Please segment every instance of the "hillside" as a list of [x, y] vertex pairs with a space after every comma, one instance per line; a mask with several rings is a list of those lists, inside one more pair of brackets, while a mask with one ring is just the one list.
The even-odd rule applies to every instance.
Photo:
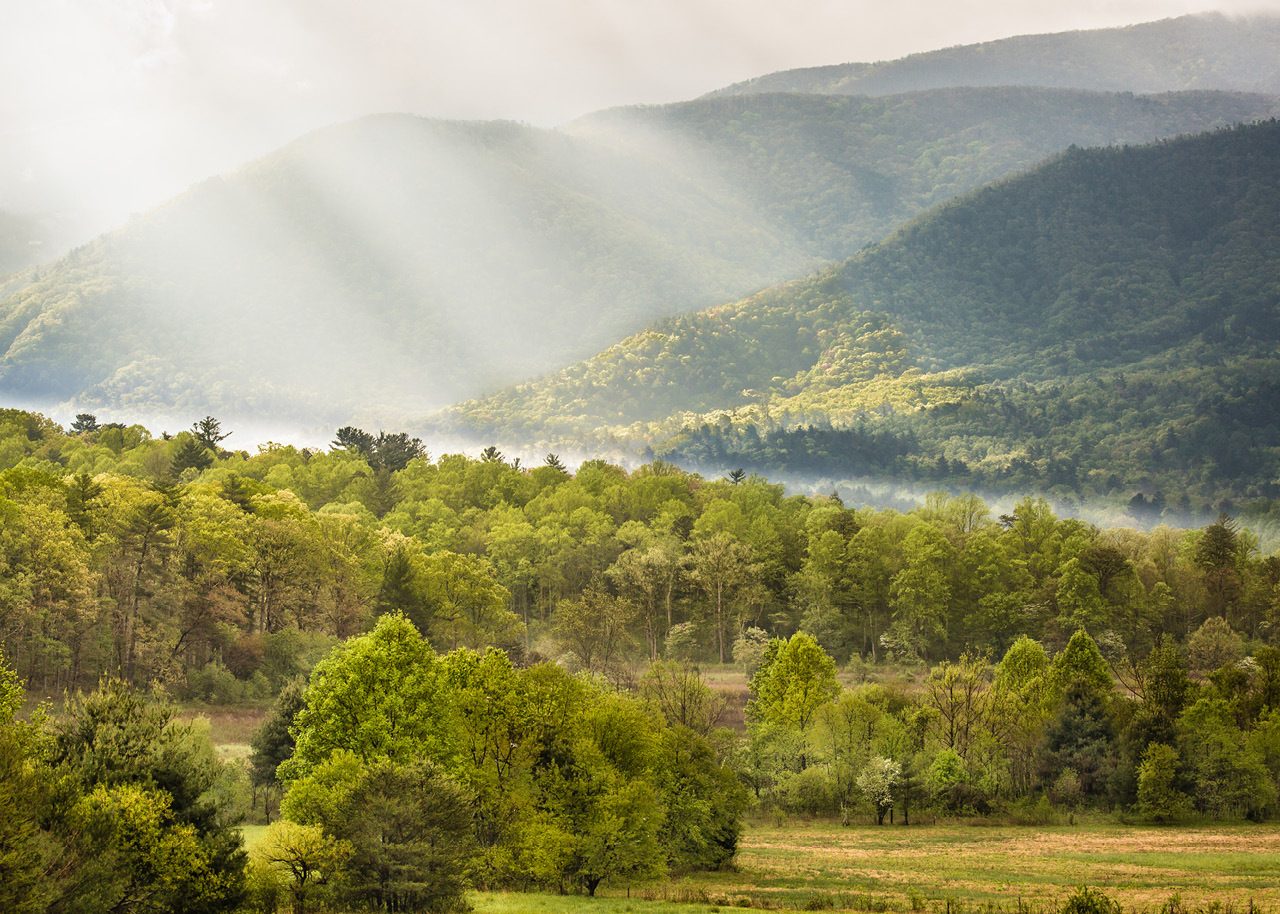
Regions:
[[1077, 144], [1139, 142], [1272, 114], [1276, 102], [1256, 95], [1193, 93], [1152, 97], [1025, 89], [943, 90], [885, 99], [764, 96], [605, 112], [555, 132], [506, 123], [455, 123], [386, 115], [319, 132], [233, 174], [206, 182], [168, 205], [42, 269], [34, 282], [0, 302], [0, 394], [10, 401], [162, 415], [214, 412], [239, 420], [285, 416], [328, 422], [397, 420], [562, 366], [660, 318], [737, 297], [858, 249], [930, 206]]
[[914, 54], [900, 59], [873, 63], [850, 63], [782, 71], [741, 82], [710, 93], [713, 97], [777, 92], [862, 95], [885, 95], [949, 86], [1038, 86], [1152, 93], [1194, 89], [1218, 89], [1270, 93], [1280, 92], [1280, 16], [1229, 17], [1219, 14], [1201, 14], [1118, 28], [1022, 36]]
[[708, 466], [786, 467], [788, 471], [938, 480], [998, 488], [1040, 487], [1066, 494], [1116, 494], [1164, 487], [1204, 498], [1275, 495], [1280, 474], [1280, 427], [1273, 405], [1280, 391], [1280, 123], [1273, 121], [1150, 146], [1070, 151], [1042, 167], [941, 207], [837, 267], [732, 304], [675, 319], [622, 341], [587, 362], [449, 413], [450, 426], [499, 440], [579, 441], [587, 434]]

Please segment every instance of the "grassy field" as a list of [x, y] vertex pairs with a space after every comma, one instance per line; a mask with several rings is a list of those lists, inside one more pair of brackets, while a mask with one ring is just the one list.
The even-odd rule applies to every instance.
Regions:
[[[1028, 912], [1051, 911], [1080, 884], [1100, 888], [1132, 911], [1156, 912], [1175, 892], [1190, 907], [1220, 903], [1219, 912], [1245, 914], [1251, 901], [1264, 912], [1280, 912], [1280, 826], [1227, 826], [1165, 829], [1105, 824], [1039, 827], [951, 825], [900, 827], [840, 827], [829, 823], [752, 828], [745, 833], [735, 870], [632, 887], [630, 899], [621, 887], [602, 887], [600, 898], [514, 893], [475, 893], [475, 914], [708, 914], [745, 908], [774, 910]], [[246, 828], [246, 842], [251, 845], [260, 838], [262, 826]]]
[[895, 910], [930, 909], [949, 900], [1014, 908], [1020, 900], [1038, 906], [1066, 896], [1081, 883], [1100, 888], [1131, 907], [1155, 909], [1176, 892], [1188, 903], [1230, 902], [1241, 908], [1253, 901], [1269, 909], [1280, 908], [1280, 826], [1231, 826], [1165, 829], [1117, 825], [1034, 827], [946, 825], [905, 828], [816, 824], [752, 828], [744, 838], [735, 873], [706, 874], [675, 884], [647, 888], [643, 894], [683, 901], [700, 891], [708, 900], [813, 909], [831, 902], [836, 909]]

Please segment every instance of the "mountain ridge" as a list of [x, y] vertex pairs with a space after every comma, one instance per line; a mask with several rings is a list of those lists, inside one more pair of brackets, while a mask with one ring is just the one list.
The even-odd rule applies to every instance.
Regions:
[[831, 94], [881, 95], [945, 86], [1049, 86], [1148, 93], [1201, 88], [1280, 93], [1280, 15], [1261, 13], [1233, 16], [1216, 13], [1200, 13], [1119, 27], [1021, 35], [924, 51], [882, 61], [841, 63], [777, 71], [713, 90], [702, 97], [785, 91]]
[[[930, 476], [939, 457], [987, 485], [1044, 483], [1049, 461], [1075, 455], [1082, 469], [1068, 491], [1150, 484], [1141, 466], [1148, 457], [1158, 480], [1185, 473], [1188, 489], [1270, 493], [1280, 478], [1280, 424], [1258, 412], [1280, 375], [1273, 344], [1280, 339], [1280, 219], [1280, 124], [1274, 120], [1145, 146], [1070, 151], [1033, 170], [940, 206], [839, 266], [708, 311], [678, 317], [556, 374], [444, 413], [445, 427], [498, 439], [595, 440], [698, 461], [737, 461], [761, 469], [786, 465], [849, 472], [858, 468], [829, 448], [855, 450], [855, 437], [885, 437], [883, 461], [863, 469]], [[824, 430], [831, 442], [808, 453], [798, 441], [772, 448], [762, 438], [793, 439], [807, 428]], [[1144, 410], [1128, 413], [1113, 398], [1120, 389], [1146, 389]], [[1104, 462], [1093, 434], [1105, 443], [1121, 479], [1089, 475]]]
[[881, 99], [760, 96], [607, 112], [561, 132], [507, 122], [474, 123], [381, 114], [312, 133], [232, 174], [210, 179], [158, 210], [71, 253], [0, 304], [0, 390], [19, 402], [75, 409], [127, 409], [134, 413], [217, 412], [234, 419], [306, 414], [318, 421], [399, 421], [571, 362], [662, 317], [738, 297], [866, 245], [931, 204], [1028, 165], [1072, 143], [1153, 138], [1276, 112], [1274, 98], [1211, 92], [1150, 97], [1057, 90], [948, 90]]

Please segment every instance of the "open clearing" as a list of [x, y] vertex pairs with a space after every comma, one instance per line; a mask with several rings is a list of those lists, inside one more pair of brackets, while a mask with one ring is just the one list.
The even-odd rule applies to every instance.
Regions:
[[476, 914], [552, 914], [556, 912], [683, 914], [739, 905], [794, 910], [912, 911], [945, 909], [947, 900], [964, 902], [966, 909], [991, 907], [1013, 911], [1020, 901], [1032, 910], [1050, 908], [1082, 883], [1103, 889], [1130, 909], [1155, 911], [1176, 892], [1192, 906], [1217, 902], [1244, 911], [1251, 900], [1267, 911], [1280, 911], [1280, 825], [1159, 828], [1105, 824], [1024, 827], [956, 825], [898, 827], [850, 826], [817, 823], [748, 829], [744, 837], [735, 870], [634, 887], [630, 900], [616, 887], [604, 892], [606, 901], [508, 893], [481, 893], [475, 897]]

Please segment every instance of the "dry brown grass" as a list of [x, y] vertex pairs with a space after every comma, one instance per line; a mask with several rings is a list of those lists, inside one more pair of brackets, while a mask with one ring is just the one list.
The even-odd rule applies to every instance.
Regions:
[[1101, 888], [1130, 908], [1155, 910], [1177, 892], [1186, 903], [1200, 905], [1217, 902], [1242, 908], [1252, 900], [1267, 909], [1280, 909], [1280, 826], [1226, 826], [1162, 829], [1105, 824], [1045, 827], [992, 826], [841, 827], [827, 824], [800, 824], [780, 828], [756, 827], [745, 834], [735, 872], [697, 876], [692, 882], [710, 895], [746, 894], [771, 907], [799, 907], [826, 892], [840, 909], [841, 898], [869, 899], [889, 910], [911, 910], [912, 905], [943, 903], [948, 899], [980, 904], [1049, 906], [1083, 884]]

